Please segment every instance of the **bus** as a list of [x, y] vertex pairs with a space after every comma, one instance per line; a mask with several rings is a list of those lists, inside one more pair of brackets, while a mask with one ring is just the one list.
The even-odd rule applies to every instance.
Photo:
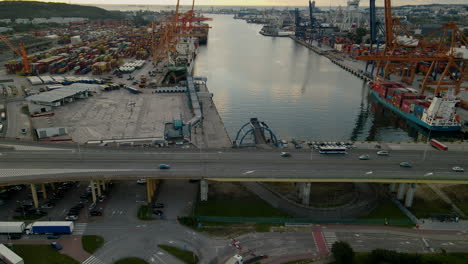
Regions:
[[346, 149], [347, 151], [347, 148], [343, 146], [320, 146], [319, 149], [319, 153], [322, 154], [347, 154]]
[[448, 147], [442, 143], [434, 139], [431, 139], [430, 142], [431, 146], [432, 146], [437, 149], [440, 150], [447, 151], [448, 149]]

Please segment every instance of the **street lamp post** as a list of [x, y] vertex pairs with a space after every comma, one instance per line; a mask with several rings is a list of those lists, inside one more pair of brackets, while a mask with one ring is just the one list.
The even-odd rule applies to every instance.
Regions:
[[423, 155], [423, 161], [425, 161], [428, 147], [430, 139], [431, 131], [433, 130], [429, 129], [429, 133], [427, 138], [425, 147]]

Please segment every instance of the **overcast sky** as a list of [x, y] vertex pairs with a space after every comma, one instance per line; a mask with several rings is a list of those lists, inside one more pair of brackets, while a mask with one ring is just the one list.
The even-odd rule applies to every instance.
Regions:
[[[262, 5], [273, 6], [306, 6], [309, 0], [196, 0], [196, 4], [201, 5], [236, 5], [245, 6], [249, 5], [258, 6]], [[113, 4], [152, 5], [175, 5], [177, 0], [49, 0], [48, 2], [61, 2], [77, 4]], [[449, 4], [467, 4], [467, 0], [392, 0], [392, 6], [409, 4], [413, 5], [420, 4], [429, 4], [433, 3], [442, 4], [446, 3]], [[316, 5], [319, 6], [346, 6], [347, 0], [316, 0]], [[192, 0], [181, 0], [181, 4], [191, 5]], [[368, 6], [368, 0], [363, 1], [361, 0], [361, 6]], [[376, 0], [377, 5], [383, 5], [384, 0]]]

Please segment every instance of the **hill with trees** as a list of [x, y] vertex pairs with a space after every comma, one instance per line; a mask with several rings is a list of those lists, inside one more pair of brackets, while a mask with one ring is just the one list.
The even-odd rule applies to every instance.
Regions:
[[124, 14], [118, 11], [108, 11], [99, 7], [77, 5], [61, 3], [54, 3], [31, 1], [0, 1], [0, 19], [33, 18], [67, 17], [83, 17], [92, 20], [104, 20], [108, 19], [115, 20], [121, 20], [125, 18]]

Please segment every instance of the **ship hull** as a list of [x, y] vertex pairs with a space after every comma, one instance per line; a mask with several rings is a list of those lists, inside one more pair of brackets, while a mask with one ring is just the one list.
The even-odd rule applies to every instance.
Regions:
[[459, 131], [461, 128], [461, 126], [432, 126], [424, 122], [417, 117], [411, 114], [403, 112], [398, 108], [389, 103], [380, 97], [378, 93], [372, 89], [370, 89], [372, 95], [383, 105], [387, 108], [406, 119], [422, 127], [432, 131], [447, 132]]

